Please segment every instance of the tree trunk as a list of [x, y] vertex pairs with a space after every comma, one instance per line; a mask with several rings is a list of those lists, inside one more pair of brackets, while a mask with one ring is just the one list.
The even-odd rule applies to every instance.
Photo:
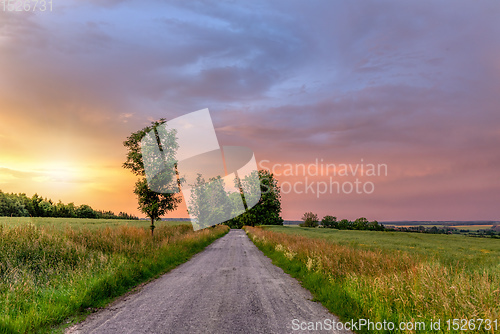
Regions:
[[153, 238], [154, 232], [154, 228], [155, 228], [154, 224], [154, 220], [151, 216], [151, 224], [150, 229], [151, 227], [151, 234]]

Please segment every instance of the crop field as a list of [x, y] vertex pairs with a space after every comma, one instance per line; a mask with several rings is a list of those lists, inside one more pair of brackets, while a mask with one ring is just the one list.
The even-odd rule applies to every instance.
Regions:
[[490, 229], [493, 225], [489, 224], [491, 225], [459, 225], [449, 226], [460, 230], [467, 230], [474, 231], [484, 229]]
[[266, 230], [328, 240], [337, 244], [351, 247], [355, 249], [378, 251], [382, 250], [391, 251], [403, 251], [409, 254], [435, 260], [447, 265], [458, 266], [469, 269], [474, 268], [479, 270], [496, 266], [500, 271], [500, 240], [485, 238], [473, 238], [460, 235], [427, 234], [419, 233], [383, 232], [343, 230], [316, 228], [269, 226]]
[[[256, 245], [279, 266], [302, 282], [303, 286], [310, 290], [318, 301], [324, 304], [331, 312], [340, 316], [342, 320], [365, 319], [375, 322], [412, 323], [418, 322], [426, 329], [393, 331], [359, 329], [359, 333], [386, 333], [393, 332], [416, 333], [491, 333], [500, 332], [500, 240], [488, 238], [474, 238], [461, 235], [444, 235], [392, 232], [357, 231], [279, 226], [268, 226], [260, 228], [246, 228], [247, 232]], [[459, 319], [461, 326], [467, 320], [467, 326], [454, 330], [453, 319]], [[430, 326], [439, 321], [439, 330], [433, 330]]]
[[150, 280], [186, 261], [229, 230], [226, 226], [219, 226], [194, 232], [190, 224], [159, 222], [152, 239], [148, 221], [138, 221], [37, 218], [1, 218], [0, 223], [0, 333], [50, 332], [52, 326], [77, 320], [94, 309], [105, 305], [114, 298], [121, 295], [140, 283]]
[[[464, 230], [475, 231], [483, 229], [489, 229], [493, 226], [492, 224], [486, 225], [448, 225], [433, 224], [429, 225], [424, 225], [427, 227], [435, 226], [438, 228], [447, 228], [445, 227], [451, 228], [455, 228], [459, 230]], [[386, 227], [406, 227], [404, 228], [415, 227], [419, 225], [397, 225], [385, 224]]]
[[[40, 217], [0, 217], [0, 225], [8, 227], [24, 226], [28, 224], [31, 224], [38, 227], [46, 227], [60, 229], [68, 228], [77, 229], [88, 228], [90, 229], [122, 226], [139, 227], [150, 227], [150, 220], [133, 220], [111, 219], [95, 219], [73, 218], [62, 218]], [[158, 227], [163, 226], [168, 226], [184, 224], [191, 224], [186, 221], [159, 221], [154, 224]]]

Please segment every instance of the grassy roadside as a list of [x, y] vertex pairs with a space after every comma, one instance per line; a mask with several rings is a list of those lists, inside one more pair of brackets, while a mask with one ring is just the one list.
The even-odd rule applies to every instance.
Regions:
[[[448, 255], [438, 256], [431, 256], [432, 252], [404, 251], [391, 247], [386, 240], [384, 245], [366, 247], [356, 243], [347, 242], [347, 235], [339, 242], [322, 237], [307, 235], [306, 229], [294, 229], [283, 233], [277, 228], [247, 228], [246, 230], [253, 242], [277, 265], [302, 282], [303, 286], [311, 291], [317, 300], [344, 321], [368, 319], [373, 322], [393, 322], [397, 328], [401, 322], [422, 322], [426, 329], [397, 331], [357, 329], [357, 333], [390, 333], [394, 332], [417, 333], [489, 333], [500, 332], [500, 322], [496, 330], [484, 330], [472, 329], [473, 325], [465, 330], [453, 331], [453, 326], [448, 330], [447, 319], [487, 319], [500, 321], [500, 264], [497, 253], [495, 261], [487, 260], [484, 266], [477, 266], [476, 261], [471, 261], [459, 257], [452, 261]], [[430, 322], [440, 321], [440, 330], [430, 330]], [[419, 249], [419, 243], [415, 241], [414, 249]], [[436, 248], [447, 245], [434, 244]]]
[[109, 228], [80, 228], [45, 226], [37, 226], [29, 224], [9, 227], [0, 224], [0, 333], [46, 332], [51, 326], [59, 324], [75, 314], [84, 313], [90, 308], [102, 307], [114, 298], [123, 294], [140, 283], [155, 277], [185, 262], [212, 242], [229, 231], [225, 225], [193, 232], [191, 225], [162, 225], [155, 229], [155, 236], [153, 240], [147, 227], [137, 227], [125, 225]]

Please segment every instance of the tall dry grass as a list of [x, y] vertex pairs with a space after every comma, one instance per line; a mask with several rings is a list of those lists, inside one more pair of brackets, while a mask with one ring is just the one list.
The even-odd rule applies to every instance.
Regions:
[[258, 246], [279, 265], [300, 279], [332, 312], [340, 315], [346, 320], [363, 318], [375, 321], [392, 321], [396, 323], [403, 321], [434, 321], [441, 319], [442, 324], [448, 319], [500, 319], [500, 266], [475, 270], [465, 267], [446, 265], [424, 256], [398, 251], [366, 250], [337, 244], [324, 240], [309, 238], [302, 236], [273, 232], [260, 228], [246, 227], [247, 233]]

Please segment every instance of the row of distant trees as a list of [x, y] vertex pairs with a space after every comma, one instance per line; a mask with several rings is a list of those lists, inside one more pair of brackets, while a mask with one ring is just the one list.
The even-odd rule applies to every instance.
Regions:
[[387, 231], [402, 232], [422, 233], [437, 234], [465, 234], [472, 237], [483, 237], [500, 238], [500, 231], [496, 232], [495, 228], [479, 230], [480, 231], [474, 232], [463, 229], [459, 229], [452, 227], [446, 226], [437, 228], [437, 226], [427, 227], [420, 225], [421, 226], [416, 226], [398, 227], [400, 226], [386, 228]]
[[0, 189], [0, 216], [23, 217], [53, 217], [76, 218], [121, 219], [131, 219], [136, 220], [138, 217], [122, 212], [117, 215], [111, 211], [94, 210], [93, 208], [85, 204], [77, 206], [73, 203], [65, 204], [60, 201], [56, 204], [50, 199], [44, 198], [35, 193], [31, 198], [23, 193], [18, 194], [12, 193], [3, 193]]
[[388, 228], [386, 229], [390, 231], [405, 232], [428, 233], [433, 234], [452, 234], [453, 231], [459, 231], [455, 228], [446, 227], [440, 228], [439, 228], [435, 226], [430, 227], [426, 227], [421, 225], [419, 226], [397, 227]]
[[[332, 228], [342, 230], [359, 230], [378, 231], [401, 232], [426, 233], [433, 234], [448, 234], [459, 233], [458, 229], [449, 227], [439, 228], [435, 226], [429, 227], [420, 226], [400, 227], [390, 227], [386, 228], [383, 224], [379, 224], [376, 220], [372, 221], [362, 217], [352, 221], [345, 219], [339, 220], [335, 217], [330, 215], [325, 216], [320, 221], [316, 213], [310, 212], [306, 212], [301, 219], [304, 222], [299, 225], [302, 227], [316, 227], [320, 226], [326, 228]], [[479, 237], [483, 237], [500, 238], [500, 230], [496, 232], [496, 226], [495, 224], [491, 230], [482, 230], [478, 232], [471, 232], [467, 230], [460, 230], [460, 232], [465, 232], [468, 236]]]
[[347, 219], [337, 220], [337, 217], [329, 215], [324, 216], [322, 220], [320, 221], [316, 213], [310, 212], [306, 212], [302, 218], [303, 222], [299, 225], [302, 227], [316, 227], [320, 225], [325, 228], [331, 228], [343, 230], [361, 230], [380, 231], [384, 231], [385, 227], [381, 224], [379, 224], [376, 220], [370, 221], [363, 217], [357, 219], [353, 221]]

